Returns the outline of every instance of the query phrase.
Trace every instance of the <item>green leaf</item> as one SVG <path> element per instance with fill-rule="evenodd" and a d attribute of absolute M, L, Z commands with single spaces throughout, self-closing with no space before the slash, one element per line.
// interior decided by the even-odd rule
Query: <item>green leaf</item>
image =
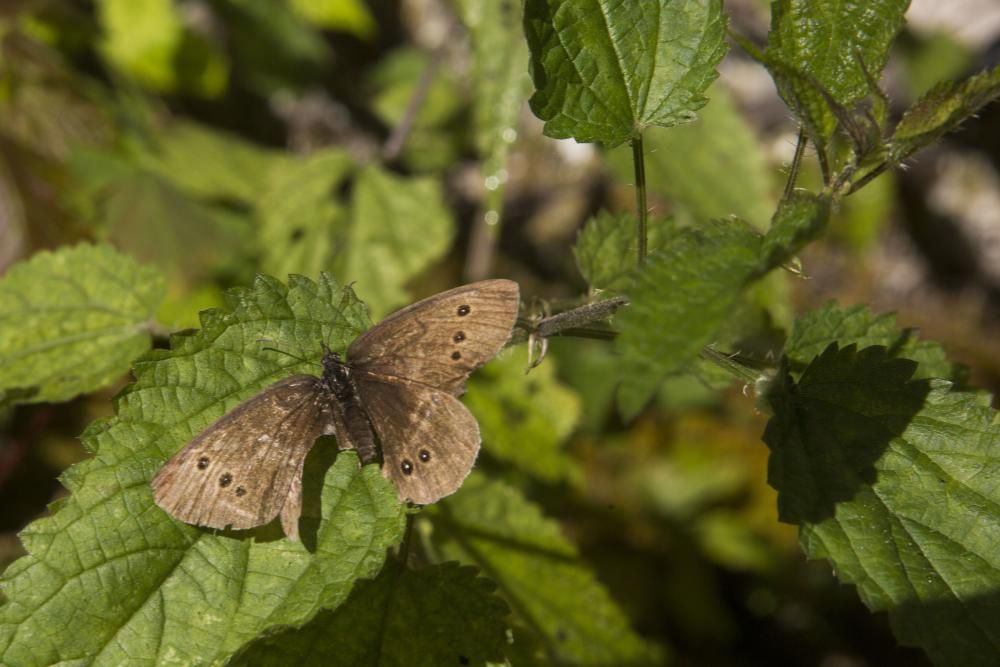
<path fill-rule="evenodd" d="M 614 214 L 602 209 L 597 215 L 586 223 L 579 235 L 574 251 L 579 270 L 591 288 L 616 291 L 624 291 L 628 289 L 634 277 L 637 258 L 637 223 L 633 214 L 622 212 Z M 652 218 L 647 221 L 647 248 L 650 253 L 666 243 L 666 239 L 677 232 L 672 219 Z"/>
<path fill-rule="evenodd" d="M 936 86 L 914 104 L 904 115 L 897 126 L 891 142 L 891 154 L 894 161 L 902 161 L 917 151 L 938 140 L 945 134 L 956 129 L 963 122 L 975 114 L 985 105 L 1000 96 L 1000 67 L 980 73 L 961 82 L 945 82 Z"/>
<path fill-rule="evenodd" d="M 430 566 L 416 571 L 402 568 L 397 562 L 391 560 L 374 580 L 360 582 L 346 602 L 334 611 L 323 611 L 301 630 L 277 634 L 251 646 L 235 663 L 265 667 L 269 665 L 405 665 L 415 667 L 437 667 L 441 665 L 483 665 L 488 661 L 502 661 L 506 642 L 506 617 L 509 613 L 508 605 L 493 594 L 496 584 L 476 575 L 476 569 L 452 562 Z"/>
<path fill-rule="evenodd" d="M 228 64 L 209 42 L 186 29 L 176 6 L 171 0 L 99 0 L 98 5 L 100 22 L 105 35 L 101 50 L 110 64 L 145 85 L 158 91 L 167 92 L 183 91 L 209 97 L 217 96 L 224 90 L 228 79 Z"/>
<path fill-rule="evenodd" d="M 720 0 L 654 0 L 650 2 L 603 3 L 598 1 L 528 0 L 525 5 L 524 29 L 531 53 L 531 73 L 536 89 L 529 102 L 534 113 L 545 122 L 544 134 L 557 138 L 574 138 L 580 142 L 601 141 L 613 147 L 639 135 L 649 125 L 670 126 L 694 120 L 696 110 L 705 105 L 704 91 L 717 76 L 715 68 L 727 49 L 724 40 L 726 27 Z"/>
<path fill-rule="evenodd" d="M 645 264 L 636 274 L 634 286 L 629 293 L 631 304 L 616 315 L 616 324 L 621 333 L 615 344 L 623 358 L 619 405 L 625 418 L 631 418 L 639 412 L 665 377 L 695 357 L 703 347 L 712 341 L 731 312 L 744 287 L 758 273 L 761 239 L 758 233 L 746 223 L 734 219 L 715 221 L 682 230 L 661 249 L 649 255 Z"/>
<path fill-rule="evenodd" d="M 763 436 L 772 452 L 768 481 L 779 490 L 779 511 L 783 520 L 801 525 L 801 542 L 809 557 L 829 559 L 841 579 L 855 584 L 864 602 L 873 610 L 888 610 L 896 636 L 902 643 L 922 647 L 937 664 L 995 665 L 1000 633 L 997 593 L 1000 588 L 1000 555 L 995 547 L 1000 541 L 1000 423 L 984 395 L 955 391 L 945 380 L 911 380 L 917 362 L 889 356 L 884 347 L 863 348 L 830 346 L 810 363 L 797 382 L 785 371 L 768 396 L 775 413 Z"/>
<path fill-rule="evenodd" d="M 343 281 L 356 283 L 357 292 L 364 297 L 373 315 L 377 317 L 406 302 L 409 295 L 403 286 L 445 253 L 450 246 L 454 232 L 454 225 L 449 211 L 444 203 L 438 182 L 430 179 L 397 177 L 373 165 L 360 170 L 354 187 L 350 210 L 350 222 L 337 272 Z"/>
<path fill-rule="evenodd" d="M 909 359 L 918 363 L 914 378 L 942 378 L 961 383 L 965 378 L 965 370 L 949 361 L 940 343 L 920 340 L 913 329 L 898 329 L 893 314 L 873 315 L 867 306 L 860 305 L 844 308 L 832 301 L 807 313 L 795 321 L 784 348 L 784 354 L 789 359 L 794 377 L 830 345 L 835 343 L 840 347 L 854 345 L 862 349 L 872 346 L 881 346 L 887 348 L 892 356 Z"/>
<path fill-rule="evenodd" d="M 508 353 L 486 365 L 471 381 L 464 400 L 479 422 L 485 450 L 500 459 L 512 463 L 541 480 L 552 482 L 579 475 L 579 470 L 560 448 L 573 430 L 580 416 L 580 402 L 575 393 L 560 384 L 555 377 L 556 368 L 551 357 L 527 374 L 527 346 L 521 346 L 516 353 Z"/>
<path fill-rule="evenodd" d="M 345 31 L 367 40 L 375 36 L 377 26 L 370 12 L 362 0 L 289 0 L 290 4 L 295 11 L 311 22 L 323 28 L 335 31 Z"/>
<path fill-rule="evenodd" d="M 499 585 L 500 592 L 526 627 L 542 643 L 550 663 L 565 665 L 618 665 L 622 666 L 659 664 L 662 658 L 660 649 L 639 638 L 629 626 L 625 616 L 594 576 L 581 562 L 575 548 L 561 535 L 557 526 L 512 488 L 498 482 L 488 482 L 474 472 L 456 494 L 428 509 L 433 529 L 430 536 L 443 557 L 477 565 Z M 527 639 L 514 634 L 514 646 Z"/>
<path fill-rule="evenodd" d="M 15 391 L 10 397 L 19 402 L 62 401 L 110 384 L 124 376 L 133 360 L 149 349 L 151 319 L 165 293 L 163 277 L 154 269 L 142 266 L 107 246 L 78 245 L 53 252 L 40 252 L 25 262 L 13 265 L 0 281 L 0 392 Z"/>
<path fill-rule="evenodd" d="M 830 201 L 828 197 L 800 191 L 793 193 L 781 202 L 772 220 L 770 227 L 761 244 L 761 271 L 765 272 L 778 267 L 792 259 L 807 243 L 815 239 L 825 228 L 830 216 Z"/>
<path fill-rule="evenodd" d="M 287 168 L 289 161 L 285 154 L 260 147 L 230 134 L 188 122 L 177 122 L 165 131 L 157 134 L 157 143 L 153 151 L 139 155 L 139 164 L 170 181 L 187 194 L 208 200 L 230 200 L 248 204 L 256 201 L 275 173 L 280 173 Z"/>
<path fill-rule="evenodd" d="M 710 90 L 711 102 L 703 107 L 696 120 L 688 124 L 668 129 L 651 128 L 644 133 L 643 144 L 645 152 L 646 180 L 650 192 L 659 194 L 686 212 L 692 220 L 702 220 L 737 215 L 759 229 L 765 229 L 774 209 L 776 196 L 772 194 L 772 172 L 766 152 L 743 113 L 738 108 L 725 86 L 716 83 Z M 635 182 L 631 148 L 621 147 L 609 152 L 608 158 L 618 179 L 629 184 Z"/>
<path fill-rule="evenodd" d="M 772 4 L 772 22 L 765 56 L 769 67 L 775 72 L 780 94 L 792 109 L 812 108 L 816 113 L 810 114 L 814 138 L 821 147 L 832 136 L 836 120 L 830 108 L 821 113 L 816 99 L 807 102 L 806 97 L 813 97 L 799 84 L 808 81 L 825 91 L 836 104 L 849 109 L 869 94 L 869 78 L 865 70 L 877 79 L 885 65 L 890 46 L 903 25 L 909 0 L 887 0 L 875 3 L 857 2 L 853 0 L 831 0 L 824 2 L 820 19 L 815 3 L 808 0 L 780 0 Z M 797 73 L 802 78 L 797 82 L 788 79 L 787 72 L 776 68 L 778 64 Z"/>
<path fill-rule="evenodd" d="M 21 536 L 28 554 L 10 567 L 1 581 L 7 601 L 0 609 L 0 664 L 44 665 L 76 661 L 89 664 L 221 664 L 247 642 L 276 626 L 300 626 L 322 609 L 343 603 L 357 579 L 373 577 L 383 565 L 387 548 L 400 542 L 406 520 L 394 489 L 375 466 L 359 467 L 356 455 L 320 442 L 305 463 L 302 543 L 287 541 L 274 524 L 247 532 L 218 532 L 178 523 L 153 505 L 149 481 L 166 458 L 217 418 L 273 382 L 295 372 L 315 372 L 314 366 L 289 355 L 317 359 L 324 341 L 339 351 L 368 324 L 364 307 L 348 288 L 341 288 L 324 276 L 318 284 L 294 277 L 289 287 L 261 276 L 252 288 L 229 292 L 230 311 L 205 311 L 202 331 L 173 337 L 171 350 L 155 350 L 135 365 L 135 381 L 116 400 L 116 417 L 93 424 L 82 437 L 94 457 L 69 469 L 62 479 L 72 494 L 53 508 L 53 514 L 30 525 Z M 71 622 L 74 632 L 53 632 Z"/>
<path fill-rule="evenodd" d="M 259 222 L 258 238 L 262 268 L 266 273 L 284 276 L 293 273 L 315 276 L 324 270 L 329 270 L 336 252 L 335 241 L 338 226 L 342 228 L 345 224 L 346 213 L 335 198 L 336 187 L 345 179 L 353 165 L 349 155 L 339 149 L 327 149 L 315 152 L 298 160 L 286 160 L 283 168 L 274 170 L 266 188 L 259 196 L 256 214 Z"/>

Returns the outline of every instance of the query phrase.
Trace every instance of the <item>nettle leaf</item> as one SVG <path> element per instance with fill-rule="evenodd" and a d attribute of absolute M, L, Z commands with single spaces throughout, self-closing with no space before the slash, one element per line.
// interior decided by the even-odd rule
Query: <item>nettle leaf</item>
<path fill-rule="evenodd" d="M 21 402 L 62 401 L 110 384 L 124 376 L 132 361 L 151 348 L 150 328 L 153 316 L 165 294 L 164 279 L 156 269 L 142 266 L 108 246 L 82 244 L 53 252 L 43 251 L 26 261 L 12 266 L 0 281 L 0 399 Z"/>
<path fill-rule="evenodd" d="M 529 102 L 534 113 L 545 122 L 544 134 L 556 138 L 573 138 L 581 142 L 601 141 L 613 147 L 637 136 L 649 125 L 670 126 L 694 120 L 696 110 L 705 105 L 704 91 L 717 76 L 716 66 L 726 52 L 725 37 L 726 26 L 720 0 L 654 0 L 650 2 L 603 3 L 598 1 L 528 0 L 525 5 L 524 29 L 531 53 L 531 73 L 536 89 Z"/>
<path fill-rule="evenodd" d="M 335 242 L 338 224 L 342 227 L 346 223 L 343 207 L 335 198 L 336 188 L 348 175 L 353 166 L 350 156 L 340 149 L 327 149 L 315 152 L 298 160 L 287 160 L 282 169 L 273 171 L 257 201 L 256 213 L 259 223 L 258 236 L 262 270 L 270 274 L 283 276 L 293 273 L 314 276 L 330 268 L 336 251 Z"/>
<path fill-rule="evenodd" d="M 912 380 L 918 362 L 890 356 L 882 346 L 857 350 L 853 345 L 840 349 L 834 344 L 812 360 L 797 382 L 785 371 L 767 396 L 775 413 L 763 436 L 771 452 L 768 481 L 778 490 L 781 519 L 801 525 L 801 543 L 809 557 L 829 559 L 841 579 L 855 584 L 863 600 L 872 610 L 888 610 L 895 634 L 902 643 L 921 647 L 937 664 L 994 665 L 1000 637 L 1000 553 L 996 550 L 1000 537 L 1000 424 L 985 395 L 954 390 L 947 380 Z"/>
<path fill-rule="evenodd" d="M 725 86 L 717 82 L 710 90 L 711 101 L 700 110 L 697 119 L 688 124 L 667 129 L 651 128 L 643 134 L 646 168 L 646 180 L 649 190 L 668 198 L 672 205 L 678 206 L 695 221 L 736 215 L 760 229 L 765 229 L 773 211 L 776 197 L 772 195 L 772 171 L 765 151 L 744 114 L 740 111 Z M 634 167 L 631 149 L 623 146 L 608 153 L 608 158 L 618 180 L 628 183 L 634 183 Z"/>
<path fill-rule="evenodd" d="M 591 288 L 625 292 L 629 288 L 634 277 L 637 258 L 637 226 L 634 214 L 626 212 L 612 213 L 602 210 L 586 223 L 579 235 L 574 251 L 579 270 Z M 676 233 L 676 227 L 670 218 L 650 218 L 647 223 L 647 248 L 650 253 L 666 243 L 667 238 Z"/>
<path fill-rule="evenodd" d="M 0 664 L 39 665 L 76 662 L 90 664 L 221 664 L 248 641 L 277 626 L 300 626 L 320 610 L 342 604 L 357 580 L 374 576 L 383 566 L 387 548 L 401 541 L 406 512 L 376 466 L 360 467 L 356 456 L 321 441 L 305 463 L 302 543 L 286 541 L 275 524 L 250 531 L 218 532 L 178 523 L 153 504 L 150 481 L 162 463 L 195 435 L 240 402 L 293 372 L 315 372 L 315 366 L 289 355 L 318 360 L 323 342 L 341 351 L 368 323 L 364 305 L 351 292 L 323 276 L 318 284 L 295 276 L 289 286 L 260 276 L 252 288 L 229 291 L 229 310 L 202 313 L 202 331 L 173 337 L 171 350 L 154 350 L 135 365 L 136 381 L 117 396 L 115 417 L 94 423 L 82 437 L 94 457 L 67 470 L 62 480 L 72 494 L 54 506 L 52 516 L 35 521 L 20 535 L 28 554 L 10 566 L 1 582 L 7 602 L 0 608 Z"/>
<path fill-rule="evenodd" d="M 664 378 L 695 357 L 703 347 L 712 341 L 731 312 L 744 286 L 759 273 L 761 240 L 759 233 L 742 221 L 731 219 L 713 221 L 696 227 L 684 228 L 661 249 L 649 255 L 645 264 L 636 273 L 634 286 L 629 293 L 631 304 L 616 315 L 616 323 L 621 332 L 615 346 L 622 356 L 622 381 L 619 391 L 619 407 L 626 418 L 632 418 L 643 408 Z"/>
<path fill-rule="evenodd" d="M 873 315 L 866 305 L 858 305 L 845 308 L 831 301 L 819 308 L 813 310 L 798 318 L 794 323 L 784 347 L 784 354 L 790 362 L 790 370 L 794 379 L 816 357 L 834 343 L 841 347 L 853 344 L 862 349 L 873 346 L 886 347 L 890 356 L 909 359 L 919 363 L 913 375 L 914 379 L 941 378 L 960 383 L 964 382 L 966 371 L 948 360 L 940 343 L 920 340 L 913 329 L 898 329 L 893 314 Z"/>
<path fill-rule="evenodd" d="M 792 109 L 815 108 L 815 101 L 798 100 L 806 89 L 799 84 L 809 80 L 827 92 L 833 102 L 848 109 L 869 94 L 870 75 L 877 78 L 887 60 L 889 48 L 904 23 L 904 15 L 910 0 L 886 0 L 882 2 L 866 3 L 849 0 L 831 0 L 823 5 L 822 20 L 817 20 L 815 3 L 804 0 L 780 0 L 771 4 L 772 20 L 765 57 L 767 66 L 779 64 L 796 72 L 803 78 L 798 81 L 790 80 L 784 72 L 776 71 L 779 92 Z M 832 136 L 836 120 L 829 107 L 825 113 L 812 114 L 813 129 L 819 134 L 815 138 L 821 146 Z"/>
<path fill-rule="evenodd" d="M 349 228 L 337 266 L 337 273 L 345 281 L 353 281 L 359 294 L 364 297 L 373 315 L 378 316 L 407 301 L 409 296 L 403 286 L 449 249 L 454 233 L 454 224 L 437 182 L 430 179 L 398 177 L 371 165 L 360 171 L 354 186 L 349 215 Z"/>
<path fill-rule="evenodd" d="M 963 122 L 975 114 L 986 104 L 1000 96 L 1000 67 L 980 73 L 961 82 L 946 82 L 938 84 L 915 103 L 904 115 L 897 126 L 891 141 L 891 153 L 895 161 L 900 161 L 939 139 L 945 134 L 955 130 Z"/>
<path fill-rule="evenodd" d="M 481 369 L 471 381 L 464 400 L 479 422 L 484 449 L 499 459 L 512 463 L 542 480 L 552 482 L 578 474 L 577 465 L 562 451 L 561 446 L 574 429 L 580 416 L 580 401 L 574 392 L 559 383 L 555 376 L 556 370 L 551 358 L 525 375 L 528 366 L 527 346 L 521 346 L 516 353 L 508 352 Z"/>
<path fill-rule="evenodd" d="M 499 482 L 491 482 L 474 472 L 456 494 L 426 510 L 432 522 L 431 541 L 442 557 L 476 565 L 498 584 L 499 590 L 533 637 L 521 637 L 515 631 L 513 641 L 515 650 L 521 643 L 540 641 L 550 662 L 563 665 L 640 665 L 659 664 L 662 659 L 662 650 L 638 637 L 631 629 L 625 616 L 587 567 L 581 562 L 575 548 L 561 534 L 558 527 L 514 489 Z"/>
<path fill-rule="evenodd" d="M 815 239 L 825 228 L 830 216 L 830 201 L 827 196 L 798 191 L 793 193 L 781 202 L 761 243 L 761 254 L 762 270 L 766 271 L 778 267 L 787 262 L 809 242 Z"/>
<path fill-rule="evenodd" d="M 391 560 L 374 580 L 359 582 L 345 603 L 335 610 L 322 612 L 300 630 L 280 633 L 254 644 L 234 662 L 264 667 L 268 665 L 349 665 L 435 667 L 442 665 L 485 665 L 487 661 L 503 662 L 509 606 L 494 594 L 496 584 L 478 575 L 475 568 L 452 562 L 430 566 L 419 570 L 408 570 Z"/>

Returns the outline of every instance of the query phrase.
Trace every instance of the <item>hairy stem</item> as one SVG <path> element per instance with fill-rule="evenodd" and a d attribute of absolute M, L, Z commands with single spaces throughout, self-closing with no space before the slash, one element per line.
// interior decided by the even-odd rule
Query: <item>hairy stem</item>
<path fill-rule="evenodd" d="M 644 263 L 647 252 L 647 212 L 646 183 L 642 137 L 639 135 L 631 140 L 635 175 L 637 219 L 637 261 L 640 266 Z"/>

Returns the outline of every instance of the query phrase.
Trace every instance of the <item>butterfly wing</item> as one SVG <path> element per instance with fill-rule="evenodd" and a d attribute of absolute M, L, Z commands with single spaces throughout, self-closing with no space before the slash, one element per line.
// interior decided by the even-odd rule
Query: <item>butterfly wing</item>
<path fill-rule="evenodd" d="M 242 403 L 204 430 L 164 464 L 152 481 L 154 501 L 172 516 L 184 522 L 207 527 L 245 529 L 265 524 L 280 513 L 283 530 L 290 539 L 297 539 L 299 516 L 301 512 L 301 478 L 304 461 L 316 438 L 326 430 L 330 421 L 330 401 L 320 380 L 310 375 L 298 375 L 282 380 Z"/>
<path fill-rule="evenodd" d="M 477 421 L 464 405 L 451 394 L 417 382 L 381 377 L 362 372 L 355 375 L 355 382 L 372 424 L 382 443 L 383 459 L 382 474 L 394 482 L 400 500 L 428 505 L 457 490 L 473 466 L 480 448 L 480 436 Z"/>
<path fill-rule="evenodd" d="M 356 339 L 348 348 L 347 357 L 351 367 L 380 375 L 414 380 L 455 395 L 463 392 L 465 380 L 471 372 L 496 355 L 509 338 L 517 316 L 519 301 L 518 283 L 507 280 L 486 280 L 459 287 L 430 297 L 397 311 Z"/>

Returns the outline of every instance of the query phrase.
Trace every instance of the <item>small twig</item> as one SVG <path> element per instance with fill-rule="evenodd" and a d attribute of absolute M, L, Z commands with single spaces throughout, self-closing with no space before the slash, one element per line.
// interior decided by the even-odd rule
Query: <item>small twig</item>
<path fill-rule="evenodd" d="M 635 176 L 637 219 L 637 262 L 640 266 L 644 263 L 647 252 L 647 211 L 646 184 L 642 138 L 641 135 L 631 139 Z"/>
<path fill-rule="evenodd" d="M 407 139 L 412 130 L 418 115 L 425 101 L 438 70 L 444 58 L 447 49 L 451 42 L 450 37 L 458 24 L 457 16 L 452 16 L 451 21 L 440 43 L 435 49 L 417 84 L 414 89 L 406 108 L 399 122 L 393 129 L 382 149 L 382 158 L 384 162 L 391 163 L 398 158 Z"/>

